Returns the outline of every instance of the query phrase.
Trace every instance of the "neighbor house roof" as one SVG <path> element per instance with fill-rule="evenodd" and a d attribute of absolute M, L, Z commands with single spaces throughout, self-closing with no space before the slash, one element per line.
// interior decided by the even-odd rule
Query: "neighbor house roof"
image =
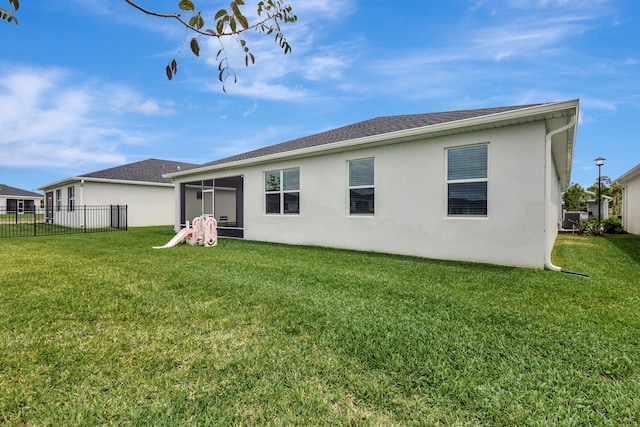
<path fill-rule="evenodd" d="M 17 188 L 0 184 L 0 196 L 7 197 L 5 196 L 14 197 L 43 198 L 43 194 Z"/>
<path fill-rule="evenodd" d="M 154 158 L 88 173 L 72 177 L 46 185 L 39 189 L 43 189 L 61 185 L 68 182 L 82 180 L 109 182 L 172 185 L 171 179 L 163 177 L 163 175 L 196 167 L 196 164 L 156 159 L 152 159 Z"/>
<path fill-rule="evenodd" d="M 273 161 L 278 159 L 311 156 L 332 151 L 351 150 L 361 146 L 369 146 L 382 145 L 466 132 L 545 120 L 549 122 L 548 128 L 553 129 L 559 123 L 568 124 L 571 117 L 577 116 L 578 100 L 560 102 L 535 104 L 420 114 L 390 116 L 380 117 L 247 152 L 207 163 L 185 171 L 170 173 L 164 177 L 175 177 L 195 175 L 205 172 Z M 563 144 L 557 145 L 553 155 L 562 153 L 563 164 L 557 164 L 563 183 L 568 182 L 570 176 L 575 137 L 575 125 L 565 132 L 565 140 Z"/>
<path fill-rule="evenodd" d="M 630 180 L 638 176 L 640 176 L 640 164 L 639 164 L 615 180 L 617 182 L 624 185 L 625 184 Z"/>

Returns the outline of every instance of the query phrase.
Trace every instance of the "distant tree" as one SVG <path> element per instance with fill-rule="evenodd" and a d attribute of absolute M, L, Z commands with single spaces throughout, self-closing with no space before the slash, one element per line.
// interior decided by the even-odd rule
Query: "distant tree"
<path fill-rule="evenodd" d="M 613 182 L 609 188 L 610 193 L 609 194 L 613 199 L 611 203 L 610 210 L 610 214 L 617 216 L 621 215 L 622 195 L 622 186 L 617 182 Z"/>
<path fill-rule="evenodd" d="M 237 82 L 237 77 L 230 65 L 224 41 L 233 41 L 237 43 L 244 53 L 244 62 L 247 67 L 255 62 L 255 57 L 249 48 L 244 33 L 250 30 L 274 36 L 276 42 L 286 55 L 291 52 L 291 47 L 281 30 L 281 24 L 297 22 L 297 16 L 293 14 L 292 7 L 281 0 L 262 0 L 257 2 L 257 19 L 252 23 L 241 10 L 245 5 L 244 0 L 232 0 L 228 9 L 223 8 L 218 10 L 212 18 L 203 16 L 201 12 L 196 10 L 195 2 L 191 0 L 179 0 L 177 6 L 180 11 L 188 13 L 189 17 L 183 17 L 180 12 L 168 13 L 162 13 L 148 9 L 140 5 L 140 1 L 124 0 L 128 4 L 147 15 L 174 20 L 186 29 L 182 47 L 188 42 L 190 49 L 195 56 L 200 56 L 200 39 L 205 38 L 217 39 L 220 45 L 215 57 L 218 64 L 218 78 L 221 83 L 224 91 L 227 80 L 231 78 L 233 82 Z M 170 81 L 178 72 L 178 65 L 175 55 L 165 68 L 167 77 Z M 8 9 L 0 8 L 1 18 L 9 22 L 14 21 L 17 25 L 17 20 Z M 16 12 L 19 8 L 19 0 L 7 0 Z M 181 52 L 182 46 L 176 55 Z"/>
<path fill-rule="evenodd" d="M 0 7 L 0 18 L 7 21 L 8 22 L 12 22 L 12 21 L 16 23 L 17 26 L 18 22 L 15 16 L 7 9 Z M 19 0 L 8 0 L 9 3 L 12 7 L 14 12 L 15 12 L 19 9 L 20 5 L 19 4 Z"/>
<path fill-rule="evenodd" d="M 612 200 L 609 206 L 609 214 L 615 216 L 620 215 L 621 206 L 622 198 L 622 188 L 617 182 L 613 182 L 608 176 L 601 176 L 601 187 L 602 195 L 611 197 Z M 597 180 L 594 184 L 587 189 L 595 194 L 597 200 L 598 190 L 599 188 Z"/>
<path fill-rule="evenodd" d="M 586 210 L 587 200 L 587 196 L 584 189 L 581 185 L 577 183 L 573 183 L 564 193 L 563 197 L 564 207 L 565 211 L 582 211 Z"/>

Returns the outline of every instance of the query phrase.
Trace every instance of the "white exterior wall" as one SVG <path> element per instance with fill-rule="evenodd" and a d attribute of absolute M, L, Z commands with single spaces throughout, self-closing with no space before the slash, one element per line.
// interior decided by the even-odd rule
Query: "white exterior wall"
<path fill-rule="evenodd" d="M 633 234 L 640 234 L 640 173 L 624 183 L 623 204 L 623 224 L 626 231 Z"/>
<path fill-rule="evenodd" d="M 0 196 L 0 208 L 7 208 L 7 202 L 9 199 L 26 201 L 27 200 L 33 200 L 36 210 L 41 211 L 41 204 L 43 200 L 43 195 L 42 197 L 22 196 L 10 196 Z"/>
<path fill-rule="evenodd" d="M 53 202 L 56 203 L 55 196 L 56 189 L 60 189 L 62 197 L 61 202 L 62 206 L 68 206 L 67 189 L 71 186 L 75 186 L 75 205 L 105 206 L 112 205 L 127 205 L 127 225 L 131 227 L 144 226 L 171 225 L 174 221 L 174 186 L 165 186 L 117 183 L 86 181 L 75 181 L 62 186 L 46 188 L 45 192 L 53 192 Z M 54 218 L 61 213 L 54 212 Z"/>
<path fill-rule="evenodd" d="M 115 183 L 109 183 L 85 181 L 81 196 L 80 189 L 76 187 L 76 204 L 97 205 L 127 205 L 128 227 L 166 225 L 171 225 L 174 219 L 173 214 L 174 190 L 173 186 L 163 186 Z"/>
<path fill-rule="evenodd" d="M 545 197 L 545 128 L 544 121 L 530 124 L 397 144 L 292 160 L 277 161 L 267 164 L 180 178 L 185 182 L 238 175 L 244 175 L 244 235 L 245 239 L 296 244 L 303 244 L 412 255 L 431 258 L 471 261 L 540 268 L 544 267 L 547 238 L 555 238 L 555 234 L 545 237 L 545 215 L 553 214 L 553 225 L 559 217 L 559 184 L 552 185 L 557 198 L 553 212 L 548 212 Z M 447 218 L 446 148 L 488 142 L 488 216 L 481 218 Z M 300 167 L 300 215 L 265 215 L 264 172 L 269 170 Z M 347 161 L 370 157 L 375 158 L 375 216 L 349 216 Z M 179 206 L 177 206 L 175 222 L 179 222 Z"/>

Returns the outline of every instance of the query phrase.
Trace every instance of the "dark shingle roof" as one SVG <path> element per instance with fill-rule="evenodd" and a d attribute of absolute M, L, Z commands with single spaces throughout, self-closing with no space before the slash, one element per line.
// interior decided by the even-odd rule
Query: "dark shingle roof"
<path fill-rule="evenodd" d="M 317 146 L 398 131 L 462 120 L 531 107 L 542 104 L 531 104 L 525 105 L 467 110 L 462 110 L 447 112 L 389 116 L 380 117 L 360 122 L 335 129 L 296 139 L 262 148 L 203 164 L 203 167 L 243 160 Z"/>
<path fill-rule="evenodd" d="M 81 175 L 80 177 L 118 180 L 161 183 L 171 183 L 170 179 L 161 177 L 164 174 L 172 173 L 193 168 L 199 166 L 195 164 L 156 159 L 149 159 Z"/>
<path fill-rule="evenodd" d="M 12 196 L 33 197 L 43 197 L 43 194 L 17 188 L 0 184 L 0 196 Z"/>

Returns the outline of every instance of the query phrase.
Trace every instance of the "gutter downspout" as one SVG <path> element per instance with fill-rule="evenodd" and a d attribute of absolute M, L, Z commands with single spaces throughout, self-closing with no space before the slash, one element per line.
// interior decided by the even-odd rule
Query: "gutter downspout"
<path fill-rule="evenodd" d="M 80 186 L 80 205 L 84 206 L 84 186 L 85 180 L 83 179 L 81 179 Z"/>
<path fill-rule="evenodd" d="M 550 245 L 547 235 L 549 233 L 551 225 L 551 220 L 549 212 L 549 199 L 551 192 L 551 169 L 552 155 L 551 148 L 553 136 L 565 131 L 576 125 L 577 113 L 571 116 L 571 119 L 568 124 L 550 132 L 546 135 L 545 142 L 545 153 L 546 157 L 545 162 L 545 191 L 546 195 L 545 230 L 545 268 L 552 271 L 558 272 L 562 271 L 561 267 L 555 266 L 551 260 L 551 254 L 553 245 Z"/>

